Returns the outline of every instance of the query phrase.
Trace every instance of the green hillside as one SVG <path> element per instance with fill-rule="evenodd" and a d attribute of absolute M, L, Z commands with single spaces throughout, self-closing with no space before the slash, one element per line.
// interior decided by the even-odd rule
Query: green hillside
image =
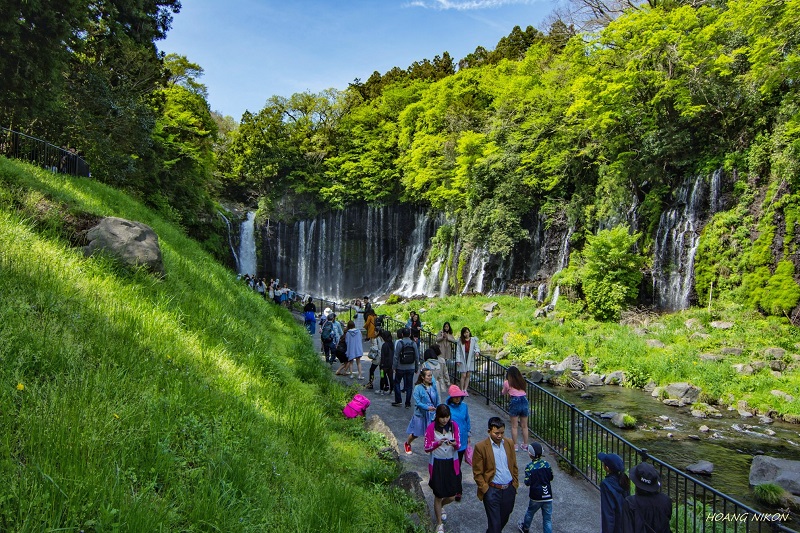
<path fill-rule="evenodd" d="M 382 438 L 364 432 L 360 423 L 343 419 L 340 410 L 349 393 L 333 383 L 303 330 L 288 313 L 265 303 L 180 231 L 131 198 L 95 181 L 63 177 L 0 157 L 0 472 L 6 483 L 0 499 L 0 531 L 372 531 L 380 515 L 381 530 L 403 531 L 414 503 L 385 486 L 396 474 L 394 465 L 377 458 Z M 122 267 L 106 257 L 83 258 L 78 231 L 97 218 L 111 215 L 144 222 L 158 233 L 167 275 L 163 279 Z"/>

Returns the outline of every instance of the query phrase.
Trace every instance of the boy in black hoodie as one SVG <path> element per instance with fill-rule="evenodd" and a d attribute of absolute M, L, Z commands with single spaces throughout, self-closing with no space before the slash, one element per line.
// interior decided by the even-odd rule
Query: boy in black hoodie
<path fill-rule="evenodd" d="M 552 492 L 550 483 L 553 479 L 553 474 L 549 463 L 542 458 L 543 448 L 538 442 L 532 442 L 527 449 L 531 461 L 525 468 L 524 484 L 530 487 L 528 508 L 523 522 L 518 523 L 518 530 L 522 533 L 528 533 L 534 515 L 540 508 L 542 511 L 543 533 L 552 533 Z"/>

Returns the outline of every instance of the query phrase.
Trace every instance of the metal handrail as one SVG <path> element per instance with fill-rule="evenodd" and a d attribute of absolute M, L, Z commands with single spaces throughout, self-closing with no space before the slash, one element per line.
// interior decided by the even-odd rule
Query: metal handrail
<path fill-rule="evenodd" d="M 40 139 L 0 126 L 0 153 L 7 157 L 27 161 L 54 172 L 86 177 L 90 177 L 90 168 L 87 162 L 79 155 L 66 149 L 60 148 Z"/>
<path fill-rule="evenodd" d="M 671 528 L 676 533 L 778 532 L 799 533 L 780 521 L 790 516 L 757 511 L 663 461 L 649 455 L 646 449 L 637 447 L 576 407 L 540 386 L 526 379 L 527 392 L 532 411 L 537 415 L 528 417 L 529 431 L 546 445 L 569 466 L 571 473 L 578 473 L 598 489 L 605 473 L 596 457 L 599 451 L 621 455 L 626 464 L 632 466 L 641 461 L 649 461 L 659 472 L 662 482 L 662 491 L 672 499 L 674 510 Z M 470 391 L 484 395 L 487 404 L 493 404 L 507 413 L 509 398 L 501 393 L 507 368 L 490 357 L 480 354 L 476 360 L 476 370 L 471 374 Z M 435 342 L 435 334 L 423 329 L 420 336 L 421 352 Z M 447 367 L 452 382 L 456 382 L 457 372 L 455 362 L 449 359 Z M 405 323 L 386 317 L 383 324 L 397 329 L 405 327 Z M 455 343 L 451 342 L 452 353 L 455 353 Z"/>

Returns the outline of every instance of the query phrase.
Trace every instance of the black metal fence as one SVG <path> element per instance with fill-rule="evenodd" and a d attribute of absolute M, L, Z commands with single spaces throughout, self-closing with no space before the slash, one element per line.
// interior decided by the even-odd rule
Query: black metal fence
<path fill-rule="evenodd" d="M 55 146 L 47 142 L 0 126 L 0 154 L 10 158 L 18 159 L 33 163 L 41 167 L 55 172 L 86 177 L 90 176 L 90 167 L 83 158 L 73 151 Z"/>
<path fill-rule="evenodd" d="M 649 462 L 659 471 L 662 482 L 662 492 L 669 495 L 673 502 L 672 531 L 676 533 L 725 533 L 776 532 L 799 533 L 788 526 L 793 518 L 787 513 L 767 513 L 756 510 L 715 489 L 693 477 L 648 454 L 646 449 L 639 448 L 579 409 L 538 385 L 527 380 L 527 393 L 531 408 L 528 424 L 530 433 L 549 447 L 570 469 L 572 473 L 580 475 L 598 488 L 604 476 L 602 466 L 596 457 L 598 452 L 615 453 L 621 456 L 629 468 L 642 461 Z M 507 412 L 509 397 L 501 394 L 507 368 L 489 357 L 480 354 L 476 361 L 476 369 L 471 376 L 469 388 L 485 397 L 487 404 L 492 403 Z M 423 330 L 420 337 L 421 351 L 435 343 L 436 334 Z M 385 317 L 383 324 L 393 332 L 407 324 Z M 457 383 L 455 361 L 446 361 L 452 382 Z M 454 342 L 451 353 L 456 354 Z"/>

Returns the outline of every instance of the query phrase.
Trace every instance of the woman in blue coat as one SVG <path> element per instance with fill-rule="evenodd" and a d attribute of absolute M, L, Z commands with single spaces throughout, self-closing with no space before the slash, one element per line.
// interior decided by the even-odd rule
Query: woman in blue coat
<path fill-rule="evenodd" d="M 448 390 L 449 397 L 446 402 L 450 409 L 451 416 L 451 420 L 456 423 L 459 430 L 459 438 L 460 446 L 458 450 L 459 463 L 463 468 L 463 461 L 466 450 L 470 443 L 470 435 L 471 427 L 468 406 L 464 401 L 464 397 L 468 396 L 467 392 L 460 389 L 458 385 L 452 384 Z M 455 496 L 456 501 L 461 501 L 461 495 L 460 493 Z M 463 469 L 459 469 L 459 477 L 462 476 Z"/>
<path fill-rule="evenodd" d="M 612 453 L 598 453 L 597 458 L 602 462 L 606 475 L 600 485 L 601 499 L 601 533 L 622 533 L 623 529 L 622 518 L 622 510 L 623 502 L 630 492 L 630 481 L 625 472 L 624 462 L 619 455 Z"/>

